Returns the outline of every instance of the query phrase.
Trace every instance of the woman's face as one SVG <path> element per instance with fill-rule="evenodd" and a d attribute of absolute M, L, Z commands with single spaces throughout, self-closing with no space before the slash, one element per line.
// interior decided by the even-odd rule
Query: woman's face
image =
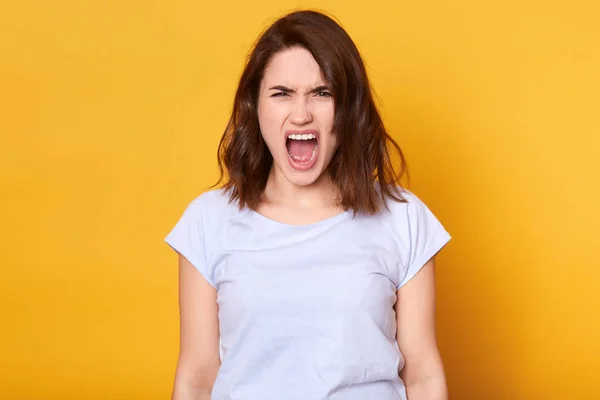
<path fill-rule="evenodd" d="M 304 186 L 314 183 L 326 170 L 337 147 L 336 137 L 331 133 L 334 117 L 334 101 L 324 80 L 319 66 L 310 52 L 303 48 L 296 47 L 281 52 L 275 55 L 265 69 L 258 96 L 258 116 L 261 133 L 273 157 L 275 172 L 281 174 L 293 184 Z"/>

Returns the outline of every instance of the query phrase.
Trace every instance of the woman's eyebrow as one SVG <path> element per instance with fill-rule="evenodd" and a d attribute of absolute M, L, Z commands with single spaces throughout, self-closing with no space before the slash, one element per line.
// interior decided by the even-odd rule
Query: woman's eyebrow
<path fill-rule="evenodd" d="M 292 93 L 296 92 L 294 90 L 289 88 L 282 85 L 275 85 L 277 86 L 270 87 L 269 90 L 277 90 L 288 93 Z"/>
<path fill-rule="evenodd" d="M 278 85 L 271 87 L 267 90 L 276 90 L 281 91 L 287 93 L 295 93 L 296 91 L 292 89 L 282 85 Z M 324 85 L 320 85 L 322 86 L 318 86 L 313 89 L 308 92 L 310 93 L 316 93 L 325 91 L 329 90 L 328 86 Z"/>
<path fill-rule="evenodd" d="M 316 93 L 320 92 L 327 91 L 329 90 L 328 86 L 324 85 L 322 85 L 315 88 L 310 91 L 312 93 Z"/>

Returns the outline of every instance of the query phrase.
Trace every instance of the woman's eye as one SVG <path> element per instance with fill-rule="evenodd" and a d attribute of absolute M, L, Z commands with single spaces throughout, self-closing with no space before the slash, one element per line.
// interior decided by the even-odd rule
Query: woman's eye
<path fill-rule="evenodd" d="M 331 97 L 331 93 L 323 91 L 324 92 L 318 92 L 316 93 L 317 97 Z"/>
<path fill-rule="evenodd" d="M 271 97 L 282 97 L 287 96 L 287 93 L 283 92 L 278 92 L 273 94 L 272 93 Z"/>

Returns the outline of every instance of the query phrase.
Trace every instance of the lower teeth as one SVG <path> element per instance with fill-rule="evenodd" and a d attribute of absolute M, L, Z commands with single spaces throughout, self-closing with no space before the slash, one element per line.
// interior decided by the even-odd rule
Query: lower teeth
<path fill-rule="evenodd" d="M 296 157 L 290 152 L 289 151 L 289 156 L 295 161 L 301 164 L 307 164 L 311 162 L 314 158 L 316 154 L 317 146 L 316 144 L 312 152 L 311 156 L 309 160 L 304 162 L 300 161 L 298 157 Z"/>

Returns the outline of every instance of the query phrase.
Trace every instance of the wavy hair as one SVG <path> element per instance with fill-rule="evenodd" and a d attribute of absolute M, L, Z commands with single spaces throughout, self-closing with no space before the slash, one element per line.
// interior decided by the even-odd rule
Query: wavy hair
<path fill-rule="evenodd" d="M 375 104 L 364 64 L 357 47 L 343 28 L 329 16 L 317 11 L 305 10 L 290 13 L 275 21 L 256 41 L 249 55 L 238 85 L 230 118 L 218 148 L 220 178 L 218 183 L 229 193 L 230 201 L 237 202 L 240 208 L 256 209 L 260 203 L 273 163 L 273 159 L 260 132 L 257 107 L 259 89 L 266 66 L 276 53 L 295 47 L 302 47 L 310 52 L 320 67 L 334 100 L 334 118 L 332 133 L 337 136 L 339 145 L 327 169 L 340 194 L 340 206 L 357 214 L 375 215 L 379 212 L 389 198 L 403 203 L 401 179 L 407 172 L 406 160 L 399 146 L 388 134 Z M 399 168 L 394 169 L 389 147 L 396 151 L 399 158 Z"/>

